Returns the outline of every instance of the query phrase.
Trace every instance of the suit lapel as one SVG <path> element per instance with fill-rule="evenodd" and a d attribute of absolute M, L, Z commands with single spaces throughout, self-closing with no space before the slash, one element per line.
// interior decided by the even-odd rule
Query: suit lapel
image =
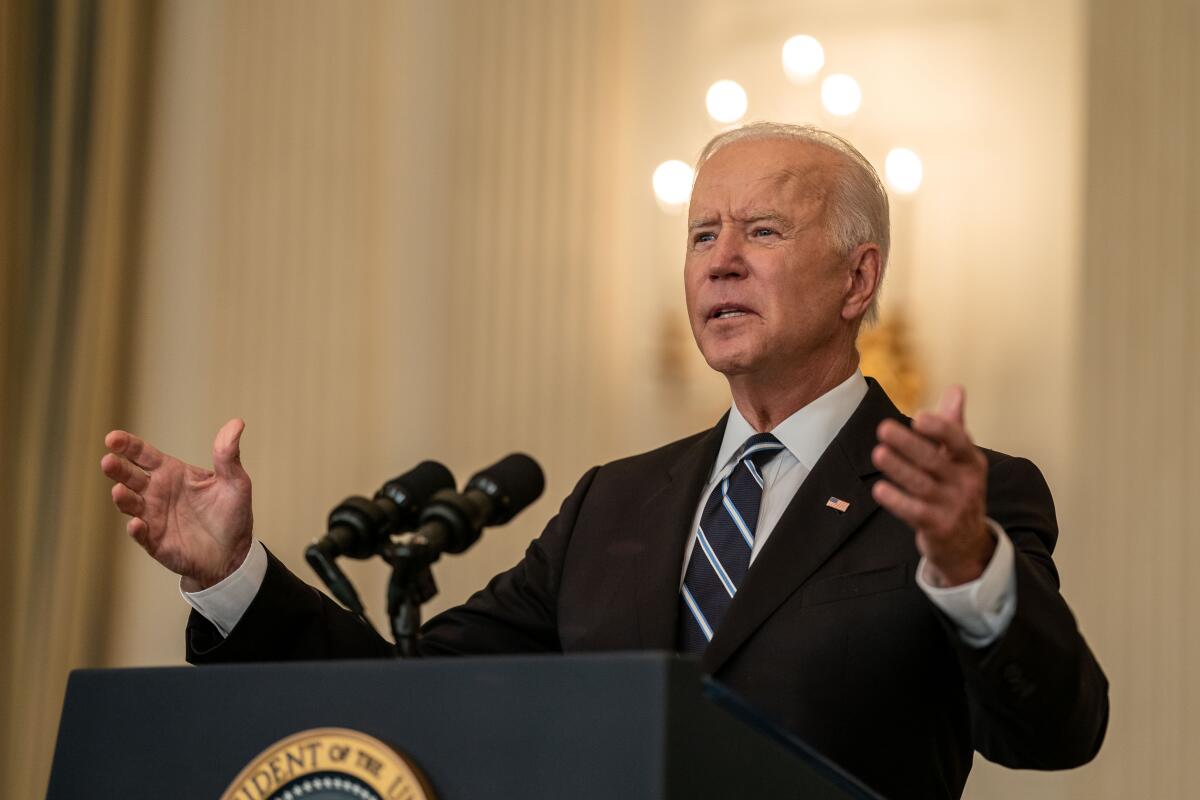
<path fill-rule="evenodd" d="M 757 628 L 794 592 L 871 516 L 878 506 L 871 496 L 871 485 L 878 472 L 869 458 L 876 441 L 875 429 L 883 418 L 902 416 L 875 381 L 870 379 L 867 395 L 806 478 L 748 572 L 744 582 L 701 660 L 704 669 L 714 673 Z M 825 505 L 831 497 L 850 503 L 844 514 Z"/>
<path fill-rule="evenodd" d="M 691 524 L 720 447 L 728 417 L 727 413 L 717 425 L 689 446 L 675 464 L 662 475 L 660 485 L 653 491 L 637 516 L 641 528 L 640 537 L 646 543 L 636 584 L 639 632 L 644 649 L 672 650 L 676 648 L 680 577 L 683 568 L 682 559 Z"/>

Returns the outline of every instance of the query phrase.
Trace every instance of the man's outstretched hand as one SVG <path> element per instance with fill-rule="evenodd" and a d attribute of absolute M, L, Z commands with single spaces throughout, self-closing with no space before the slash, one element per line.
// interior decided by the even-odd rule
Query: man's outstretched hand
<path fill-rule="evenodd" d="M 114 483 L 111 496 L 118 509 L 131 517 L 126 527 L 129 534 L 156 560 L 182 577 L 184 591 L 198 591 L 220 582 L 243 562 L 251 546 L 253 521 L 250 477 L 241 465 L 239 443 L 245 424 L 241 419 L 232 419 L 219 430 L 213 445 L 213 470 L 193 466 L 164 453 L 129 432 L 117 430 L 106 434 L 105 445 L 110 452 L 101 459 L 101 469 Z"/>
<path fill-rule="evenodd" d="M 872 461 L 886 475 L 873 486 L 873 496 L 882 506 L 916 530 L 916 546 L 927 562 L 926 574 L 936 586 L 956 586 L 979 578 L 995 551 L 995 540 L 986 523 L 987 458 L 973 443 L 964 428 L 964 390 L 954 385 L 943 394 L 937 412 L 918 412 L 910 429 L 895 420 L 886 420 L 878 426 L 879 443 L 872 452 Z"/>

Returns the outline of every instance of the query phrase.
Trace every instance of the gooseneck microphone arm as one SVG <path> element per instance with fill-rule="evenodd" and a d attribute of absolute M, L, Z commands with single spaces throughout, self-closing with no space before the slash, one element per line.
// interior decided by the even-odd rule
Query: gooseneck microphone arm
<path fill-rule="evenodd" d="M 408 658 L 417 657 L 420 622 L 420 606 L 437 594 L 430 567 L 444 553 L 460 554 L 476 542 L 485 527 L 503 525 L 539 497 L 544 488 L 544 476 L 536 461 L 524 454 L 513 454 L 472 476 L 462 494 L 447 488 L 434 493 L 420 514 L 419 525 L 414 532 L 401 535 L 383 547 L 382 555 L 394 568 L 388 588 L 388 608 L 397 655 Z"/>
<path fill-rule="evenodd" d="M 384 512 L 364 497 L 352 496 L 345 500 L 330 512 L 326 536 L 313 542 L 305 551 L 306 560 L 337 600 L 350 610 L 361 616 L 365 616 L 365 611 L 356 591 L 335 560 L 341 555 L 359 558 L 369 557 L 374 551 L 373 541 L 386 526 Z"/>

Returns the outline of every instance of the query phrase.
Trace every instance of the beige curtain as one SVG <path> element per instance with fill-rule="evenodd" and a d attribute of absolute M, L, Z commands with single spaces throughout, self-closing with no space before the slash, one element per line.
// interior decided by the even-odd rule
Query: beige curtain
<path fill-rule="evenodd" d="M 57 2 L 14 0 L 0 5 L 0 158 L 4 158 L 0 182 L 0 340 L 2 393 L 0 499 L 5 550 L 0 560 L 0 637 L 0 718 L 4 760 L 0 767 L 0 797 L 38 797 L 44 793 L 68 670 L 97 664 L 107 630 L 106 613 L 114 515 L 98 465 L 104 431 L 122 414 L 129 327 L 122 323 L 136 299 L 140 204 L 155 7 L 147 2 Z"/>

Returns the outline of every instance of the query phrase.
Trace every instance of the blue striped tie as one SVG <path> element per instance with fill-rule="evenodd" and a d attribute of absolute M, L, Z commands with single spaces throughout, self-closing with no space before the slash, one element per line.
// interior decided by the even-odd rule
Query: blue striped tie
<path fill-rule="evenodd" d="M 687 653 L 701 654 L 713 636 L 748 570 L 763 489 L 762 467 L 783 449 L 783 445 L 770 433 L 751 436 L 740 450 L 733 471 L 714 487 L 703 510 L 681 591 L 680 630 L 680 650 Z"/>

